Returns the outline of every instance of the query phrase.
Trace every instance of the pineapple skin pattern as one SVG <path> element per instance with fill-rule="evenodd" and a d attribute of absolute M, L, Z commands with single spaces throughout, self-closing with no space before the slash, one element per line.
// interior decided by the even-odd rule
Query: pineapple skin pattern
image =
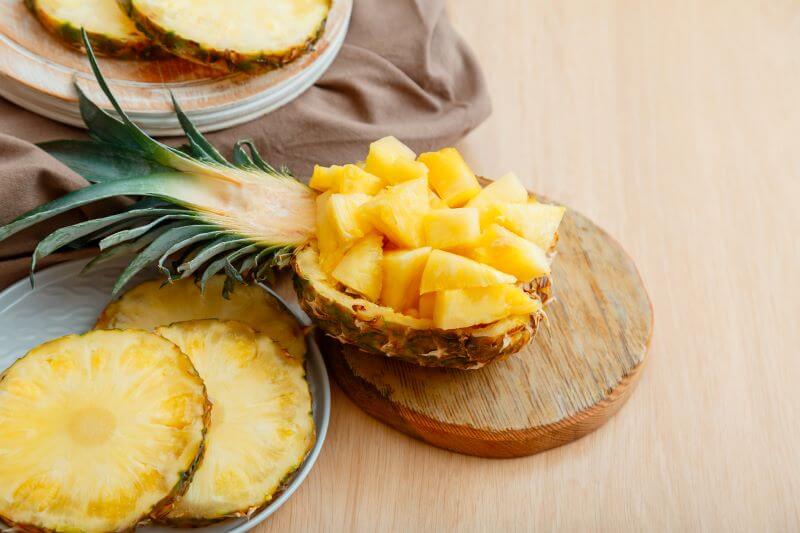
<path fill-rule="evenodd" d="M 223 50 L 211 48 L 191 39 L 180 37 L 174 32 L 162 27 L 137 8 L 134 0 L 119 0 L 120 5 L 141 32 L 171 53 L 186 60 L 230 72 L 258 73 L 280 68 L 295 60 L 312 49 L 324 32 L 327 19 L 323 20 L 316 30 L 309 35 L 303 43 L 281 51 L 250 53 L 227 49 Z"/>

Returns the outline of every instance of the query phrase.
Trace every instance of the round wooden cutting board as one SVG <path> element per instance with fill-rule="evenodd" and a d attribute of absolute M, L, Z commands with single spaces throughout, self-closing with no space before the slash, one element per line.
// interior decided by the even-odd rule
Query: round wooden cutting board
<path fill-rule="evenodd" d="M 441 448 L 484 457 L 513 457 L 529 455 L 571 442 L 599 427 L 619 409 L 631 392 L 641 372 L 652 333 L 653 315 L 649 298 L 634 263 L 616 241 L 581 214 L 568 210 L 559 230 L 558 252 L 553 264 L 554 301 L 546 307 L 547 317 L 533 342 L 516 355 L 474 371 L 426 368 L 362 352 L 327 337 L 322 340 L 329 369 L 348 396 L 364 411 L 403 432 Z"/>

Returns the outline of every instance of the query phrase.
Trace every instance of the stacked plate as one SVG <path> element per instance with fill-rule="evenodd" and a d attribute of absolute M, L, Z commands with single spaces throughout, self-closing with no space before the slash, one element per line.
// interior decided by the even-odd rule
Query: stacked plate
<path fill-rule="evenodd" d="M 172 110 L 170 90 L 201 131 L 214 131 L 247 122 L 278 108 L 293 100 L 320 78 L 334 60 L 344 41 L 352 8 L 352 0 L 334 0 L 324 32 L 313 50 L 283 68 L 262 75 L 220 74 L 212 69 L 174 58 L 150 61 L 132 61 L 101 58 L 101 66 L 112 90 L 131 117 L 153 136 L 181 135 L 182 131 Z M 64 46 L 45 31 L 27 11 L 22 0 L 0 0 L 0 96 L 42 116 L 83 128 L 73 82 L 77 81 L 92 100 L 105 107 L 110 107 L 95 81 L 85 56 Z"/>

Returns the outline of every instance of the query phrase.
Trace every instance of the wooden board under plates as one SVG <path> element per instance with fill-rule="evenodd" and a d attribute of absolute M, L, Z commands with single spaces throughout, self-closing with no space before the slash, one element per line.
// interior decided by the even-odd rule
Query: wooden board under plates
<path fill-rule="evenodd" d="M 253 76 L 242 73 L 228 74 L 176 58 L 147 61 L 100 58 L 101 67 L 114 94 L 133 119 L 153 135 L 172 135 L 180 133 L 179 124 L 172 111 L 169 90 L 173 92 L 181 105 L 202 131 L 213 131 L 251 120 L 292 100 L 313 84 L 333 61 L 344 40 L 352 8 L 352 0 L 334 0 L 324 32 L 314 49 L 283 68 L 267 73 Z M 111 108 L 94 79 L 85 55 L 66 46 L 47 32 L 27 10 L 21 0 L 0 0 L 0 95 L 21 106 L 55 120 L 82 127 L 73 80 L 75 78 L 91 99 L 104 107 Z"/>
<path fill-rule="evenodd" d="M 614 239 L 579 213 L 568 210 L 559 230 L 558 252 L 553 265 L 554 301 L 546 307 L 547 317 L 533 342 L 516 355 L 472 371 L 426 368 L 362 352 L 328 337 L 322 340 L 329 369 L 349 397 L 366 412 L 405 433 L 442 448 L 483 457 L 511 457 L 529 455 L 570 442 L 598 428 L 620 408 L 631 392 L 641 372 L 653 329 L 653 314 L 649 298 L 634 263 Z"/>

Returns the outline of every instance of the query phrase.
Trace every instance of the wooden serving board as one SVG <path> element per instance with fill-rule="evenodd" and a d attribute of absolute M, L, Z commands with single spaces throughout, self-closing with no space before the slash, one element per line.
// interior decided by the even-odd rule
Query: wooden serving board
<path fill-rule="evenodd" d="M 546 307 L 547 317 L 533 342 L 516 355 L 478 370 L 431 369 L 368 354 L 326 337 L 322 339 L 328 367 L 346 394 L 367 413 L 407 434 L 441 448 L 482 457 L 518 457 L 532 454 L 571 442 L 598 428 L 620 408 L 632 391 L 643 367 L 653 328 L 653 314 L 650 301 L 633 261 L 613 238 L 579 213 L 568 210 L 559 230 L 558 252 L 553 265 L 554 301 Z"/>

